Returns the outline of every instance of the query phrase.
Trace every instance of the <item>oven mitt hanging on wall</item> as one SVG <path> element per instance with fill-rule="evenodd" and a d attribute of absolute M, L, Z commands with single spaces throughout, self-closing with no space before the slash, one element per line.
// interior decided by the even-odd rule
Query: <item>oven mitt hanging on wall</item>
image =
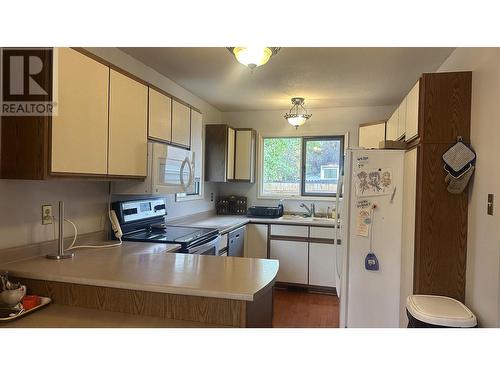
<path fill-rule="evenodd" d="M 474 171 L 474 164 L 476 159 L 476 155 L 473 150 L 463 143 L 459 137 L 456 144 L 451 147 L 443 154 L 442 159 L 445 163 L 444 168 L 447 172 L 447 176 L 445 178 L 445 182 L 447 185 L 447 190 L 453 194 L 459 194 L 465 189 Z"/>
<path fill-rule="evenodd" d="M 448 186 L 447 187 L 448 192 L 455 194 L 459 194 L 464 191 L 473 173 L 474 173 L 475 168 L 472 164 L 469 169 L 462 176 L 458 178 L 453 177 L 449 172 L 444 180 Z"/>

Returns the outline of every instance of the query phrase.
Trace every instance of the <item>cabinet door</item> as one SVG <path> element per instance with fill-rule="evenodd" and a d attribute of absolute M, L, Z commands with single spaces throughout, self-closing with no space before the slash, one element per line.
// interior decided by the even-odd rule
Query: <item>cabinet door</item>
<path fill-rule="evenodd" d="M 309 246 L 309 285 L 331 287 L 335 287 L 336 259 L 336 248 L 334 244 L 310 243 Z"/>
<path fill-rule="evenodd" d="M 410 92 L 407 97 L 406 127 L 406 140 L 408 141 L 413 139 L 418 136 L 418 118 L 419 96 L 419 82 L 417 82 Z"/>
<path fill-rule="evenodd" d="M 254 258 L 259 258 L 266 259 L 267 257 L 268 228 L 268 225 L 262 224 L 247 224 L 246 236 L 245 257 Z"/>
<path fill-rule="evenodd" d="M 107 171 L 108 145 L 108 103 L 109 71 L 108 67 L 70 48 L 58 48 L 57 71 L 56 89 L 58 93 L 57 99 L 58 105 L 58 114 L 52 117 L 51 154 L 51 173 L 73 173 L 105 175 Z"/>
<path fill-rule="evenodd" d="M 413 293 L 413 279 L 414 259 L 415 237 L 415 223 L 416 201 L 417 169 L 417 147 L 405 153 L 404 162 L 403 195 L 402 240 L 401 267 L 401 285 L 400 308 L 400 327 L 405 327 L 407 324 L 407 318 L 405 308 L 405 303 L 407 296 Z"/>
<path fill-rule="evenodd" d="M 235 160 L 235 130 L 231 128 L 228 128 L 227 138 L 228 136 L 227 145 L 227 168 L 226 172 L 227 180 L 233 180 L 234 178 Z"/>
<path fill-rule="evenodd" d="M 109 128 L 109 155 L 108 174 L 120 176 L 146 176 L 147 172 L 147 125 L 148 103 L 148 88 L 144 85 L 118 72 L 111 70 L 110 81 L 110 105 Z"/>
<path fill-rule="evenodd" d="M 404 139 L 406 128 L 406 111 L 407 103 L 406 96 L 403 101 L 401 103 L 398 108 L 398 128 L 397 139 Z"/>
<path fill-rule="evenodd" d="M 284 282 L 302 284 L 308 284 L 308 243 L 306 242 L 271 240 L 270 247 L 270 259 L 279 259 L 279 269 L 277 279 L 277 281 Z"/>
<path fill-rule="evenodd" d="M 254 182 L 254 169 L 255 147 L 255 133 L 252 129 L 246 130 L 242 130 L 236 129 L 235 142 L 235 179 L 250 182 Z"/>
<path fill-rule="evenodd" d="M 202 114 L 196 111 L 191 110 L 191 150 L 194 154 L 195 166 L 195 177 L 202 179 L 203 163 L 203 133 Z"/>
<path fill-rule="evenodd" d="M 187 106 L 173 99 L 172 108 L 172 142 L 176 144 L 189 148 L 191 146 L 190 143 L 191 124 L 190 123 L 191 118 L 190 113 L 190 108 Z"/>
<path fill-rule="evenodd" d="M 171 98 L 149 87 L 149 121 L 148 134 L 151 138 L 167 142 L 171 141 L 172 131 L 172 119 L 171 112 L 172 102 Z"/>
<path fill-rule="evenodd" d="M 398 129 L 398 109 L 396 109 L 387 122 L 386 134 L 386 138 L 387 140 L 391 140 L 393 141 L 397 139 Z"/>
<path fill-rule="evenodd" d="M 359 131 L 358 144 L 360 148 L 379 148 L 379 143 L 385 140 L 386 125 L 385 121 L 380 123 L 368 124 L 364 124 L 359 126 Z"/>

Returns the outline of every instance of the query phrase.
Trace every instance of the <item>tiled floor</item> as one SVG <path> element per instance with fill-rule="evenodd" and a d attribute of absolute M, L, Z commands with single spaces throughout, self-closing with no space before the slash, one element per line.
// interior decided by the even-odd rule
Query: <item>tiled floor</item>
<path fill-rule="evenodd" d="M 275 289 L 274 300 L 274 306 L 273 327 L 278 328 L 338 328 L 339 324 L 339 300 L 337 296 L 313 293 L 309 293 L 301 290 L 297 290 Z"/>

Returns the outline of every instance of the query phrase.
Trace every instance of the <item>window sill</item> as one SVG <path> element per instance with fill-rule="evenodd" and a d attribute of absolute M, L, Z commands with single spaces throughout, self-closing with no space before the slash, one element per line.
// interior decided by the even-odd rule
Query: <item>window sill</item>
<path fill-rule="evenodd" d="M 335 202 L 337 198 L 335 197 L 313 196 L 266 196 L 258 195 L 256 200 L 276 200 L 278 201 L 282 199 L 285 201 L 324 201 Z M 339 200 L 342 201 L 342 197 L 340 197 Z"/>

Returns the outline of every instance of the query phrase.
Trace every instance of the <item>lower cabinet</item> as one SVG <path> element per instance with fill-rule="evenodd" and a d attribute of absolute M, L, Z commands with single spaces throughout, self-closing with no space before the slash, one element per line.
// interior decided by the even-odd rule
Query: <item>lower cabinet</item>
<path fill-rule="evenodd" d="M 268 224 L 247 224 L 245 234 L 246 238 L 245 245 L 245 257 L 267 259 Z"/>
<path fill-rule="evenodd" d="M 336 257 L 336 248 L 334 244 L 313 243 L 309 243 L 309 285 L 331 287 L 335 287 Z"/>
<path fill-rule="evenodd" d="M 277 279 L 277 281 L 282 282 L 302 284 L 308 284 L 308 242 L 289 241 L 279 240 L 270 240 L 270 258 L 279 260 L 280 264 Z"/>

